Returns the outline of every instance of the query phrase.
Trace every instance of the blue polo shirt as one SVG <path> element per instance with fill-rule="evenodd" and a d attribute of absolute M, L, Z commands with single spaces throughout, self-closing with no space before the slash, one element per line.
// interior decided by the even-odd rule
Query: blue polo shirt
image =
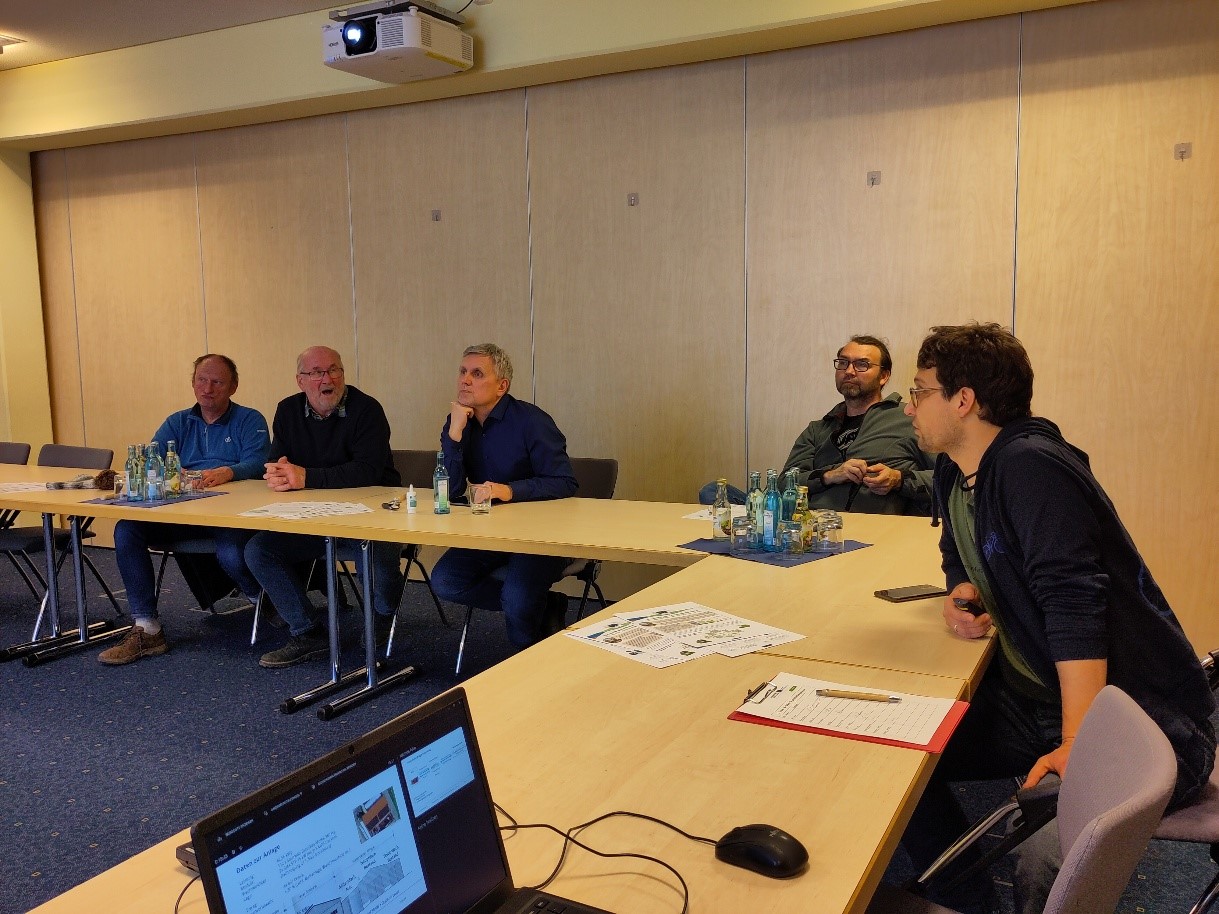
<path fill-rule="evenodd" d="M 183 469 L 204 470 L 227 466 L 233 470 L 235 480 L 258 478 L 264 474 L 270 446 L 270 438 L 265 418 L 256 410 L 230 402 L 229 409 L 216 422 L 209 425 L 203 418 L 199 405 L 171 414 L 157 430 L 155 439 L 163 457 L 169 440 L 175 441 Z"/>
<path fill-rule="evenodd" d="M 514 501 L 548 500 L 574 496 L 578 488 L 566 449 L 565 438 L 549 415 L 533 404 L 505 394 L 481 424 L 472 417 L 465 427 L 461 442 L 453 442 L 448 433 L 452 417 L 446 418 L 441 435 L 441 447 L 450 481 L 450 491 L 455 497 L 464 495 L 467 481 L 504 483 L 511 487 Z"/>

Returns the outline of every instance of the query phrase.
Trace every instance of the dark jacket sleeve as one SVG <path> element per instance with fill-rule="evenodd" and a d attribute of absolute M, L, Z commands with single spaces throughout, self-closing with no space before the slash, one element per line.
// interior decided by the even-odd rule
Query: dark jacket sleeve
<path fill-rule="evenodd" d="M 444 422 L 440 438 L 440 448 L 444 455 L 444 465 L 449 477 L 449 489 L 450 497 L 464 497 L 467 481 L 464 463 L 464 452 L 463 443 L 453 441 L 449 435 L 451 415 Z"/>
<path fill-rule="evenodd" d="M 285 447 L 285 442 L 288 431 L 288 412 L 291 408 L 292 398 L 288 398 L 280 402 L 277 406 L 272 425 L 272 439 L 267 456 L 267 462 L 276 462 L 282 457 L 288 456 Z"/>
<path fill-rule="evenodd" d="M 536 410 L 530 423 L 526 445 L 534 475 L 528 478 L 508 481 L 513 493 L 513 501 L 551 500 L 570 497 L 576 494 L 578 486 L 566 449 L 565 437 L 549 415 Z"/>
<path fill-rule="evenodd" d="M 1101 553 L 1102 533 L 1091 494 L 1081 484 L 1077 475 L 1056 457 L 1036 448 L 1027 448 L 1003 460 L 1002 472 L 996 474 L 996 503 L 1005 507 L 999 520 L 1005 554 L 992 549 L 987 562 L 1010 563 L 1023 570 L 1024 581 L 1033 602 L 1042 615 L 1052 662 L 1107 657 L 1107 610 L 1109 578 L 1104 569 Z"/>
<path fill-rule="evenodd" d="M 830 433 L 830 424 L 824 419 L 812 421 L 795 441 L 784 465 L 783 473 L 792 468 L 798 468 L 797 485 L 807 485 L 810 496 L 823 491 L 827 488 L 821 480 L 819 473 L 830 467 L 817 467 L 815 462 L 817 453 L 825 445 Z M 814 470 L 818 471 L 816 475 L 812 475 Z"/>

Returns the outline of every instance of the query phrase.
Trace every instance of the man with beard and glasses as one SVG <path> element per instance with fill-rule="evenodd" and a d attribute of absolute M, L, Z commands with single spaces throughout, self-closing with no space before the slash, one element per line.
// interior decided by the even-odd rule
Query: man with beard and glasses
<path fill-rule="evenodd" d="M 808 486 L 809 507 L 880 514 L 930 514 L 932 458 L 919 449 L 909 418 L 904 415 L 900 394 L 883 395 L 883 389 L 892 374 L 892 359 L 884 341 L 871 335 L 856 335 L 839 349 L 833 362 L 836 388 L 844 399 L 819 420 L 812 421 L 794 443 L 783 470 L 798 468 L 798 484 Z"/>

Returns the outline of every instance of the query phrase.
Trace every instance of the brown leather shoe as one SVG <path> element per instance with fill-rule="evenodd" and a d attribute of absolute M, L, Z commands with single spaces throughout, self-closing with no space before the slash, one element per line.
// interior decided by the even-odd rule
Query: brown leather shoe
<path fill-rule="evenodd" d="M 154 656 L 166 653 L 169 649 L 163 630 L 151 635 L 138 625 L 133 625 L 125 637 L 117 644 L 100 653 L 98 658 L 101 663 L 109 665 L 125 665 L 146 656 Z"/>

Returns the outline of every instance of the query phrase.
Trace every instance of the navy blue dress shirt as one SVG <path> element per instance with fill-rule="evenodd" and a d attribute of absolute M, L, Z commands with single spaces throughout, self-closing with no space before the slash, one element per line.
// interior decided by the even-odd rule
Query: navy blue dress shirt
<path fill-rule="evenodd" d="M 451 416 L 445 420 L 441 435 L 441 446 L 450 480 L 450 493 L 455 497 L 465 495 L 467 481 L 504 483 L 511 487 L 514 501 L 548 500 L 573 496 L 578 488 L 566 449 L 566 440 L 550 416 L 532 403 L 519 400 L 505 393 L 482 424 L 472 417 L 464 428 L 461 442 L 453 442 L 449 435 Z"/>

